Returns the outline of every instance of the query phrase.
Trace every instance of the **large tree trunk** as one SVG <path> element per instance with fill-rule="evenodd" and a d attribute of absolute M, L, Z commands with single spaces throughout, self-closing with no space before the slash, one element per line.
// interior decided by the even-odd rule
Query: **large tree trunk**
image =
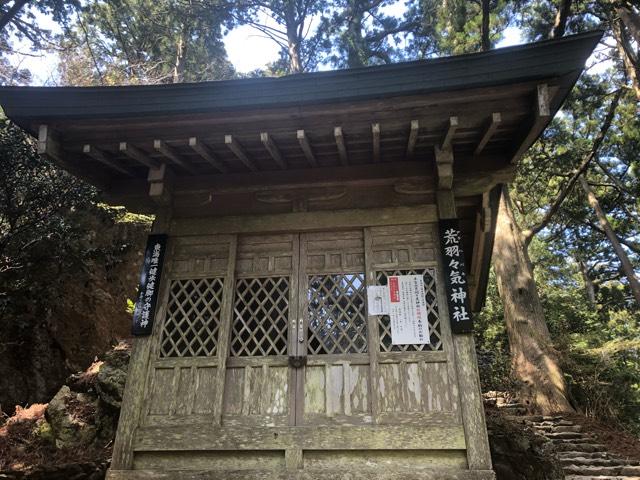
<path fill-rule="evenodd" d="M 630 288 L 637 304 L 640 306 L 640 283 L 637 278 L 633 267 L 617 236 L 614 231 L 604 213 L 595 194 L 586 180 L 582 175 L 579 180 L 581 185 L 587 196 L 588 202 L 595 212 L 600 226 L 611 243 L 613 248 L 621 263 L 623 271 L 628 280 Z"/>
<path fill-rule="evenodd" d="M 571 8 L 572 0 L 562 0 L 557 12 L 554 23 L 553 27 L 550 34 L 550 38 L 557 38 L 562 37 L 565 33 L 566 29 L 566 25 L 570 14 Z"/>
<path fill-rule="evenodd" d="M 640 62 L 634 54 L 633 48 L 629 39 L 624 30 L 625 25 L 622 20 L 617 19 L 613 19 L 612 24 L 612 29 L 616 42 L 617 49 L 622 60 L 625 69 L 631 81 L 633 90 L 638 100 L 640 100 Z"/>
<path fill-rule="evenodd" d="M 509 339 L 513 373 L 521 383 L 520 395 L 522 400 L 529 409 L 544 414 L 555 412 L 573 412 L 568 399 L 567 388 L 546 324 L 543 310 L 534 279 L 532 265 L 520 229 L 514 219 L 508 190 L 505 185 L 500 201 L 494 248 L 494 265 L 499 291 L 503 304 L 506 327 Z"/>
<path fill-rule="evenodd" d="M 596 292 L 594 283 L 590 276 L 586 263 L 582 259 L 578 259 L 578 263 L 580 270 L 585 286 L 585 291 L 589 305 L 593 308 L 597 307 L 596 300 Z"/>
<path fill-rule="evenodd" d="M 490 5 L 489 0 L 481 0 L 482 14 L 481 42 L 481 47 L 483 51 L 489 51 L 491 47 L 490 36 Z"/>

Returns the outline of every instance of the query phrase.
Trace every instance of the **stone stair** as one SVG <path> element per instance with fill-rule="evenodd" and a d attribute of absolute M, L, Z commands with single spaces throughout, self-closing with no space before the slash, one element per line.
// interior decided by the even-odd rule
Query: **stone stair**
<path fill-rule="evenodd" d="M 544 437 L 553 444 L 558 459 L 563 468 L 565 475 L 565 480 L 640 480 L 640 462 L 610 453 L 605 445 L 599 444 L 596 438 L 588 432 L 584 432 L 581 426 L 560 416 L 516 416 L 518 420 L 532 427 L 536 433 Z"/>

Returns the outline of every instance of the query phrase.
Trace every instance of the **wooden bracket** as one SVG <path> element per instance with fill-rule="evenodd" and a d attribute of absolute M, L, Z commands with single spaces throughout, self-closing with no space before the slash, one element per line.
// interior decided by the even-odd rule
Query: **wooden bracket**
<path fill-rule="evenodd" d="M 407 160 L 412 160 L 414 156 L 415 152 L 415 148 L 417 141 L 419 130 L 419 120 L 412 120 L 411 123 L 409 137 L 407 145 L 406 155 L 405 156 Z"/>
<path fill-rule="evenodd" d="M 189 137 L 189 145 L 192 150 L 209 163 L 220 172 L 223 173 L 229 172 L 227 168 L 214 154 L 209 147 L 208 147 L 203 143 L 199 141 L 197 137 Z"/>
<path fill-rule="evenodd" d="M 155 168 L 160 167 L 161 163 L 153 159 L 141 150 L 134 146 L 125 142 L 119 142 L 119 151 L 127 156 L 132 159 L 135 160 L 141 164 L 150 168 Z"/>
<path fill-rule="evenodd" d="M 317 167 L 318 165 L 317 161 L 314 154 L 308 138 L 306 135 L 304 130 L 297 130 L 297 138 L 299 142 L 300 146 L 304 153 L 307 160 L 312 167 Z"/>
<path fill-rule="evenodd" d="M 514 151 L 511 157 L 511 164 L 516 163 L 533 143 L 541 133 L 551 119 L 551 104 L 553 95 L 557 88 L 550 87 L 546 84 L 539 84 L 536 89 L 536 96 L 534 108 L 534 113 L 530 121 L 521 134 L 520 140 L 516 143 Z"/>
<path fill-rule="evenodd" d="M 127 167 L 121 165 L 110 157 L 107 153 L 89 144 L 85 144 L 83 147 L 83 153 L 95 160 L 111 168 L 112 169 L 131 177 L 135 177 L 135 173 Z"/>
<path fill-rule="evenodd" d="M 372 147 L 373 153 L 373 159 L 374 163 L 380 162 L 380 124 L 375 122 L 372 126 L 372 139 L 373 143 Z"/>
<path fill-rule="evenodd" d="M 225 135 L 225 144 L 246 167 L 250 170 L 254 172 L 258 171 L 257 167 L 251 159 L 249 158 L 241 144 L 231 135 Z"/>
<path fill-rule="evenodd" d="M 453 153 L 451 148 L 442 149 L 435 145 L 435 153 L 438 183 L 438 189 L 441 190 L 451 189 L 453 185 Z"/>
<path fill-rule="evenodd" d="M 62 168 L 75 176 L 89 180 L 93 185 L 102 190 L 106 190 L 110 184 L 109 179 L 104 177 L 104 175 L 96 174 L 81 168 L 79 164 L 70 162 L 66 159 L 62 148 L 58 141 L 54 138 L 51 129 L 48 125 L 44 124 L 39 126 L 37 144 L 37 153 L 42 156 L 48 159 Z"/>
<path fill-rule="evenodd" d="M 479 155 L 490 140 L 493 135 L 500 124 L 502 120 L 500 112 L 494 112 L 488 125 L 485 131 L 474 152 L 475 155 Z"/>
<path fill-rule="evenodd" d="M 267 132 L 260 133 L 260 138 L 262 143 L 278 166 L 282 169 L 286 169 L 287 165 L 280 151 L 277 146 L 273 140 Z"/>
<path fill-rule="evenodd" d="M 348 159 L 348 155 L 342 127 L 336 126 L 334 129 L 334 135 L 339 156 L 342 165 L 346 166 L 349 164 Z"/>
<path fill-rule="evenodd" d="M 452 141 L 456 131 L 459 125 L 459 120 L 457 116 L 450 116 L 446 133 L 440 145 L 440 150 L 445 150 L 451 147 Z"/>
<path fill-rule="evenodd" d="M 197 175 L 198 173 L 192 166 L 183 161 L 174 149 L 161 140 L 157 139 L 154 142 L 154 149 L 170 160 L 174 163 L 186 170 L 193 175 Z"/>
<path fill-rule="evenodd" d="M 284 204 L 288 203 L 292 204 L 293 211 L 307 211 L 308 202 L 324 202 L 342 199 L 346 194 L 346 188 L 316 188 L 314 189 L 295 189 L 288 191 L 268 191 L 256 192 L 255 196 L 256 200 L 262 203 L 273 204 Z"/>
<path fill-rule="evenodd" d="M 163 163 L 158 167 L 150 167 L 147 179 L 149 183 L 149 197 L 157 204 L 163 206 L 167 206 L 171 204 L 174 179 L 173 174 L 167 165 Z"/>

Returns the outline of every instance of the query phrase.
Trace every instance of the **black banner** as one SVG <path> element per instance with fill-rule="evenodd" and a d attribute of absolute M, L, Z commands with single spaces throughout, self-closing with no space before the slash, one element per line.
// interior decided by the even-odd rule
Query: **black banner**
<path fill-rule="evenodd" d="M 154 234 L 148 236 L 143 266 L 140 278 L 138 293 L 133 318 L 132 334 L 137 336 L 150 335 L 152 330 L 160 284 L 162 270 L 167 240 L 167 234 Z"/>
<path fill-rule="evenodd" d="M 445 288 L 449 310 L 451 328 L 453 333 L 469 333 L 473 331 L 473 324 L 468 293 L 468 286 L 464 258 L 461 233 L 457 218 L 439 221 L 439 233 L 442 257 L 444 268 Z"/>

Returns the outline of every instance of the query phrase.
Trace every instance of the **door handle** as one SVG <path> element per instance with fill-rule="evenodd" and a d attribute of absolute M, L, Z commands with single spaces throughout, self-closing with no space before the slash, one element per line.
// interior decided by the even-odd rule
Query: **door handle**
<path fill-rule="evenodd" d="M 298 342 L 303 344 L 304 340 L 303 321 L 303 320 L 301 317 L 298 321 Z"/>

